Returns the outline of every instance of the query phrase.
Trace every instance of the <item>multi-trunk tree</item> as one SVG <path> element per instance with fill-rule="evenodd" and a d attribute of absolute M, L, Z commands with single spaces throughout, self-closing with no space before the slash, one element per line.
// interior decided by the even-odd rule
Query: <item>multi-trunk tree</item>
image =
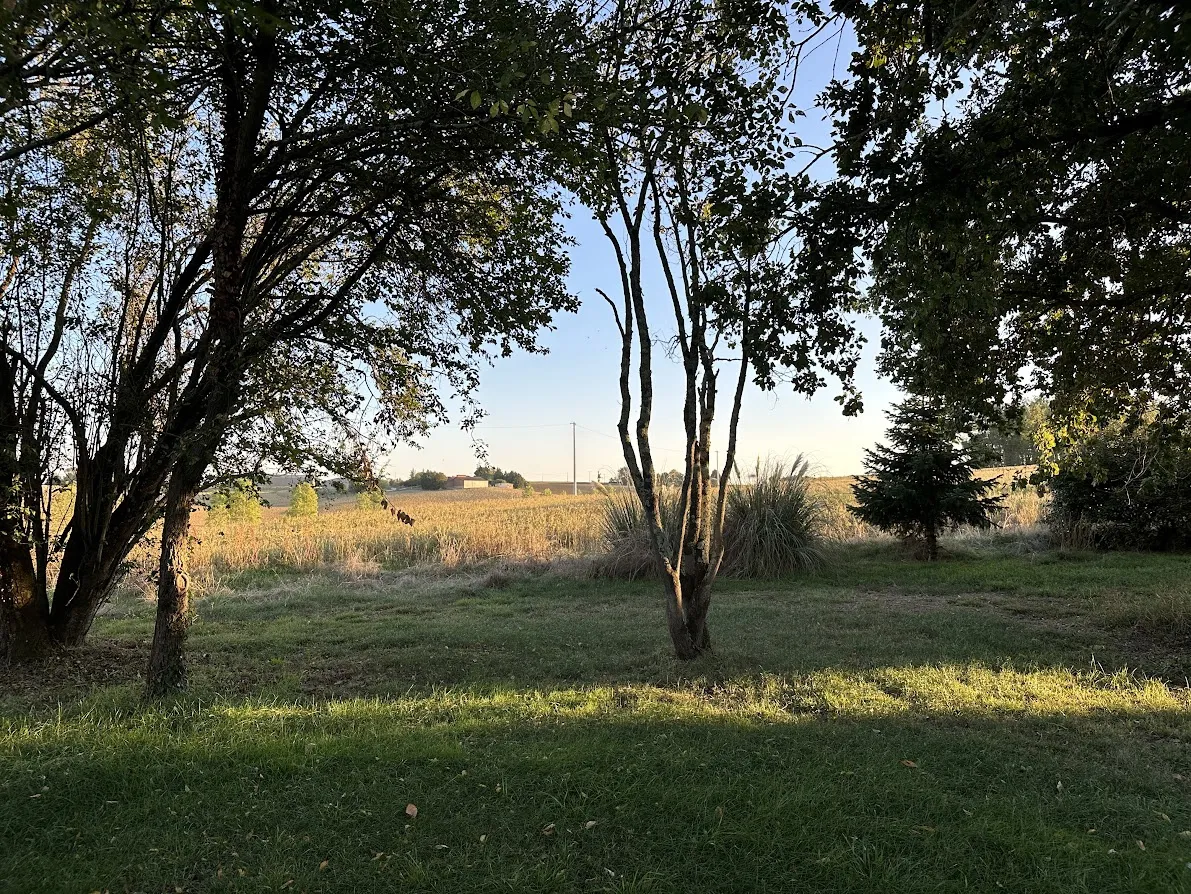
<path fill-rule="evenodd" d="M 823 371 L 837 375 L 846 385 L 841 400 L 848 411 L 858 406 L 850 385 L 858 345 L 846 311 L 846 289 L 810 289 L 807 281 L 820 276 L 843 282 L 836 272 L 823 272 L 802 250 L 802 234 L 818 189 L 804 169 L 820 152 L 805 153 L 790 124 L 797 116 L 789 95 L 801 55 L 835 25 L 812 4 L 648 2 L 620 3 L 597 27 L 624 35 L 602 59 L 602 88 L 588 122 L 588 165 L 579 188 L 611 244 L 620 276 L 615 300 L 606 294 L 621 337 L 619 430 L 628 476 L 642 505 L 664 587 L 667 623 L 677 657 L 691 659 L 710 648 L 708 618 L 712 589 L 724 556 L 723 528 L 728 475 L 713 483 L 710 464 L 713 425 L 727 403 L 725 468 L 733 468 L 743 393 L 750 380 L 767 390 L 781 383 L 805 395 L 824 385 Z M 663 524 L 651 441 L 659 340 L 667 342 L 682 371 L 682 401 L 666 409 L 681 419 L 685 436 L 685 461 L 680 488 L 677 535 L 672 537 Z M 646 284 L 654 273 L 662 284 L 652 291 Z"/>
<path fill-rule="evenodd" d="M 412 7 L 385 3 L 265 3 L 239 15 L 232 6 L 186 10 L 170 52 L 190 89 L 173 98 L 169 120 L 116 114 L 76 137 L 23 153 L 3 170 L 19 197 L 9 228 L 3 310 L 4 352 L 0 400 L 0 655 L 9 660 L 37 656 L 53 643 L 80 644 L 130 550 L 159 518 L 163 522 L 153 686 L 167 689 L 182 680 L 181 646 L 187 618 L 186 547 L 191 507 L 222 454 L 265 449 L 295 463 L 312 447 L 300 417 L 317 412 L 326 431 L 351 430 L 361 412 L 393 431 L 442 412 L 430 377 L 439 375 L 463 391 L 475 384 L 478 358 L 533 344 L 554 310 L 568 306 L 554 200 L 544 186 L 536 138 L 555 123 L 574 24 L 571 13 L 513 2 Z M 57 531 L 45 484 L 54 468 L 77 469 L 73 513 Z M 58 233 L 29 222 L 35 207 L 70 224 Z M 499 102 L 529 114 L 496 115 L 490 106 Z"/>

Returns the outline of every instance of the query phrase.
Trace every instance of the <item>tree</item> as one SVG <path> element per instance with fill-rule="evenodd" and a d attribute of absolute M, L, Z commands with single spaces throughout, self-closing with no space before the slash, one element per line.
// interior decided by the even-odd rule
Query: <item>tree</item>
<path fill-rule="evenodd" d="M 169 101 L 193 85 L 186 77 L 194 72 L 174 67 L 180 31 L 192 23 L 192 8 L 159 0 L 112 3 L 82 3 L 69 0 L 40 0 L 36 2 L 6 3 L 0 21 L 0 163 L 69 139 L 130 112 L 159 119 L 176 112 Z M 227 16 L 240 19 L 251 11 L 251 5 L 230 0 L 222 6 Z"/>
<path fill-rule="evenodd" d="M 1087 414 L 1061 431 L 1049 456 L 1053 470 L 1047 482 L 1053 494 L 1048 523 L 1063 540 L 1106 549 L 1152 550 L 1185 550 L 1191 547 L 1191 418 L 1175 419 L 1154 404 L 1143 399 L 1115 418 L 1102 420 Z"/>
<path fill-rule="evenodd" d="M 424 470 L 413 475 L 407 484 L 418 487 L 424 490 L 440 490 L 445 487 L 447 479 L 446 473 L 428 470 Z"/>
<path fill-rule="evenodd" d="M 975 468 L 1036 465 L 1040 458 L 1039 435 L 1049 409 L 1049 403 L 1041 398 L 1036 398 L 1020 409 L 1006 408 L 997 413 L 995 421 L 990 425 L 986 425 L 971 434 L 968 440 L 968 447 Z"/>
<path fill-rule="evenodd" d="M 510 483 L 517 489 L 525 488 L 526 480 L 523 475 L 512 470 L 506 470 L 493 466 L 479 466 L 475 472 L 475 476 L 493 482 L 501 481 Z"/>
<path fill-rule="evenodd" d="M 882 365 L 915 392 L 946 394 L 966 406 L 996 408 L 1008 394 L 1036 388 L 1052 396 L 1059 415 L 1088 408 L 1113 415 L 1136 393 L 1184 409 L 1191 394 L 1191 70 L 1191 7 L 1175 0 L 1088 3 L 1081 0 L 1043 0 L 1031 3 L 934 0 L 840 1 L 834 5 L 852 18 L 861 47 L 849 67 L 850 80 L 829 92 L 840 123 L 838 165 L 856 189 L 838 189 L 835 223 L 818 231 L 837 258 L 863 247 L 870 261 L 871 296 L 888 326 Z"/>
<path fill-rule="evenodd" d="M 309 482 L 300 482 L 291 489 L 289 505 L 286 515 L 293 517 L 307 517 L 317 515 L 319 507 L 319 501 L 318 494 Z"/>
<path fill-rule="evenodd" d="M 934 562 L 938 557 L 938 538 L 944 531 L 963 525 L 987 529 L 993 525 L 989 513 L 997 507 L 1002 497 L 987 495 L 996 485 L 997 479 L 983 480 L 972 477 L 972 457 L 961 441 L 959 427 L 938 401 L 912 397 L 895 406 L 889 415 L 892 424 L 886 434 L 889 443 L 864 452 L 866 476 L 852 484 L 855 504 L 847 508 L 862 521 L 920 546 L 926 559 Z"/>
<path fill-rule="evenodd" d="M 185 558 L 191 506 L 221 455 L 264 446 L 295 462 L 316 445 L 298 420 L 307 412 L 334 417 L 350 435 L 361 403 L 360 371 L 370 376 L 382 399 L 368 411 L 390 430 L 429 424 L 444 412 L 431 383 L 436 372 L 465 393 L 475 386 L 478 358 L 533 345 L 554 310 L 574 304 L 563 289 L 555 199 L 545 192 L 538 139 L 562 80 L 565 44 L 574 35 L 568 12 L 526 7 L 512 0 L 455 13 L 441 6 L 267 3 L 245 22 L 212 6 L 196 10 L 180 33 L 176 61 L 187 77 L 185 115 L 130 128 L 97 123 L 83 140 L 61 140 L 13 160 L 3 175 L 20 186 L 10 226 L 26 234 L 8 241 L 11 275 L 4 281 L 0 464 L 0 645 L 4 659 L 40 655 L 50 643 L 80 644 L 134 544 L 164 516 L 154 667 L 178 668 L 186 617 Z M 42 471 L 53 453 L 65 453 L 78 468 L 78 493 L 72 525 L 52 543 L 46 534 Z M 25 213 L 43 206 L 73 223 L 62 231 L 41 230 L 69 251 L 37 243 Z M 489 114 L 475 96 L 545 109 L 537 121 Z M 47 581 L 52 553 L 61 563 L 51 606 Z M 183 676 L 173 669 L 161 676 L 167 689 Z"/>
<path fill-rule="evenodd" d="M 814 4 L 797 5 L 799 37 L 792 36 L 785 6 L 771 3 L 729 4 L 684 0 L 677 3 L 648 2 L 620 6 L 601 26 L 619 30 L 626 39 L 603 58 L 604 95 L 590 128 L 589 171 L 578 187 L 611 244 L 619 275 L 619 299 L 606 296 L 621 338 L 619 431 L 628 477 L 643 507 L 664 588 L 667 623 L 677 657 L 690 660 L 711 648 L 707 620 L 713 586 L 724 556 L 723 529 L 727 481 L 710 486 L 711 433 L 720 395 L 719 378 L 731 362 L 726 467 L 733 467 L 742 396 L 749 380 L 768 390 L 783 382 L 796 393 L 810 394 L 824 384 L 824 370 L 845 382 L 841 403 L 854 412 L 859 404 L 849 385 L 856 361 L 854 331 L 839 292 L 821 300 L 806 288 L 805 278 L 835 276 L 801 251 L 802 229 L 818 189 L 795 159 L 802 145 L 787 123 L 797 119 L 790 90 L 800 54 L 833 27 Z M 675 327 L 671 347 L 685 375 L 682 408 L 685 448 L 676 537 L 671 537 L 662 521 L 650 435 L 654 408 L 653 357 L 659 312 Z M 651 262 L 660 269 L 664 285 L 656 303 L 647 296 L 644 271 Z"/>
<path fill-rule="evenodd" d="M 385 500 L 384 492 L 378 487 L 374 486 L 360 491 L 357 496 L 356 505 L 357 509 L 363 511 L 377 511 L 382 508 L 382 504 Z"/>
<path fill-rule="evenodd" d="M 250 479 L 241 478 L 219 485 L 214 491 L 210 499 L 209 516 L 209 524 L 219 526 L 229 524 L 255 524 L 260 521 L 262 504 L 256 483 Z"/>

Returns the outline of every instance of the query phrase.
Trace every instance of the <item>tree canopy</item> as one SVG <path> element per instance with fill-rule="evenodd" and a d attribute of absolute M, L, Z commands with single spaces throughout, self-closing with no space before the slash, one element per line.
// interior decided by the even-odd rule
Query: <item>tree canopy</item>
<path fill-rule="evenodd" d="M 539 142 L 566 77 L 575 31 L 574 11 L 512 1 L 474 4 L 265 3 L 245 11 L 231 5 L 171 11 L 170 116 L 112 114 L 65 138 L 51 117 L 37 124 L 52 138 L 8 160 L 3 170 L 12 203 L 5 221 L 4 348 L 0 456 L 4 557 L 18 563 L 33 543 L 35 568 L 4 567 L 4 582 L 19 581 L 20 597 L 0 592 L 0 628 L 14 630 L 11 607 L 18 603 L 45 640 L 80 643 L 130 549 L 164 512 L 162 580 L 178 579 L 190 504 L 222 457 L 230 477 L 240 458 L 268 454 L 284 464 L 329 457 L 367 424 L 400 436 L 444 415 L 435 378 L 466 394 L 475 384 L 484 357 L 533 347 L 555 310 L 574 306 L 561 281 L 567 265 Z M 77 500 L 69 529 L 51 540 L 41 482 L 53 468 L 78 468 Z M 495 115 L 475 101 L 476 91 L 540 113 Z M 61 558 L 51 606 L 47 583 L 51 554 Z M 365 459 L 349 448 L 343 462 Z"/>
<path fill-rule="evenodd" d="M 1115 406 L 1139 391 L 1184 407 L 1191 389 L 1191 7 L 1177 1 L 1088 3 L 1081 0 L 837 1 L 834 6 L 853 20 L 860 45 L 849 66 L 849 80 L 834 85 L 827 97 L 837 113 L 838 163 L 849 185 L 837 187 L 835 224 L 823 228 L 822 244 L 846 264 L 857 250 L 869 259 L 870 295 L 887 323 L 883 368 L 920 393 L 946 393 L 974 408 L 999 406 L 1006 396 L 1035 388 L 1055 397 L 1055 407 Z"/>

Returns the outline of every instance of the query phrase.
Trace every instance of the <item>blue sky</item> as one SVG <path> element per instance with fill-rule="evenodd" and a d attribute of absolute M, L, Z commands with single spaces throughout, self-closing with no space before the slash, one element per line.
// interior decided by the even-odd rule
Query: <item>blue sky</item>
<path fill-rule="evenodd" d="M 605 479 L 625 463 L 615 436 L 619 411 L 618 376 L 619 338 L 608 307 L 595 293 L 596 287 L 618 295 L 619 283 L 611 248 L 588 211 L 576 205 L 566 227 L 575 240 L 569 286 L 583 304 L 577 313 L 558 316 L 555 330 L 542 335 L 546 355 L 515 355 L 484 370 L 478 397 L 487 415 L 474 435 L 485 442 L 491 463 L 516 470 L 532 480 L 569 480 L 571 475 L 571 422 L 578 423 L 578 478 L 582 482 L 601 474 Z M 895 386 L 876 377 L 874 366 L 880 331 L 876 320 L 860 320 L 860 328 L 867 338 L 858 380 L 866 410 L 860 417 L 844 418 L 832 398 L 839 391 L 832 384 L 810 399 L 782 390 L 764 393 L 751 385 L 745 399 L 739 431 L 738 464 L 748 468 L 757 456 L 790 460 L 803 453 L 818 473 L 840 475 L 861 472 L 862 451 L 880 439 L 886 423 L 883 411 L 899 396 Z M 389 474 L 403 477 L 412 469 L 430 468 L 450 474 L 469 473 L 477 466 L 474 438 L 454 425 L 442 427 L 420 442 L 420 448 L 401 446 L 386 461 Z M 682 467 L 681 370 L 661 352 L 655 352 L 655 397 L 652 436 L 656 463 L 662 470 Z M 834 39 L 821 47 L 802 65 L 795 95 L 808 116 L 799 119 L 799 133 L 808 144 L 827 140 L 828 124 L 813 106 L 813 98 L 830 79 L 834 69 L 845 66 L 852 47 L 846 34 L 839 46 Z M 654 296 L 662 300 L 650 319 L 668 323 L 668 301 L 659 291 L 660 282 L 646 280 Z M 713 450 L 725 448 L 726 434 L 721 426 L 713 434 Z M 728 395 L 719 402 L 726 418 Z"/>

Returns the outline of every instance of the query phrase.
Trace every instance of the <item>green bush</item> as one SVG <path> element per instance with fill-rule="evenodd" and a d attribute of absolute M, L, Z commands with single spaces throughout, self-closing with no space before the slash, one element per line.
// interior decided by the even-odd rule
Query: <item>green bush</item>
<path fill-rule="evenodd" d="M 318 495 L 312 485 L 306 482 L 299 482 L 291 491 L 287 515 L 293 517 L 305 517 L 317 515 L 319 507 L 319 500 Z"/>
<path fill-rule="evenodd" d="M 653 550 L 643 508 L 634 488 L 606 490 L 601 532 L 607 549 L 601 563 L 602 570 L 611 576 L 630 580 L 657 573 L 658 568 L 656 555 Z M 662 523 L 672 541 L 679 535 L 677 519 L 680 494 L 678 489 L 661 487 L 657 490 Z"/>
<path fill-rule="evenodd" d="M 515 489 L 523 489 L 526 485 L 526 480 L 522 474 L 512 470 L 506 470 L 493 466 L 479 466 L 475 471 L 475 476 L 494 482 L 503 481 L 512 484 Z"/>
<path fill-rule="evenodd" d="M 1152 413 L 1139 420 L 1125 418 L 1081 432 L 1056 455 L 1057 470 L 1048 481 L 1053 493 L 1048 522 L 1062 542 L 1106 549 L 1132 549 L 1165 551 L 1191 549 L 1191 429 L 1186 422 L 1157 420 Z"/>
<path fill-rule="evenodd" d="M 239 524 L 254 524 L 260 522 L 262 505 L 256 483 L 248 479 L 242 478 L 218 486 L 211 495 L 209 522 L 218 525 L 230 523 Z"/>
<path fill-rule="evenodd" d="M 385 499 L 384 493 L 378 486 L 358 493 L 356 504 L 358 510 L 367 511 L 376 511 L 382 509 L 382 504 Z"/>

